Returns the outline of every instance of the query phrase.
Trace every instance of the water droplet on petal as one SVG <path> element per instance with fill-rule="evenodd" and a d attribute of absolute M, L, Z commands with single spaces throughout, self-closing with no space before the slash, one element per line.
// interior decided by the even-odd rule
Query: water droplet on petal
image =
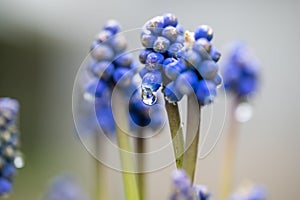
<path fill-rule="evenodd" d="M 249 121 L 252 118 L 253 112 L 252 106 L 248 103 L 240 103 L 237 107 L 235 111 L 235 116 L 236 120 L 242 123 Z"/>
<path fill-rule="evenodd" d="M 143 103 L 147 104 L 145 105 L 150 105 L 150 106 L 155 104 L 157 100 L 157 97 L 151 89 L 147 88 L 142 88 L 142 97 Z"/>

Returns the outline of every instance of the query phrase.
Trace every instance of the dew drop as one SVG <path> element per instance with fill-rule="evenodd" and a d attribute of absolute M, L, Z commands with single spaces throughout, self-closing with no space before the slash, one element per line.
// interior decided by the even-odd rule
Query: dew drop
<path fill-rule="evenodd" d="M 235 111 L 235 116 L 236 120 L 242 123 L 249 121 L 252 118 L 253 112 L 252 106 L 248 103 L 240 103 L 237 107 Z"/>
<path fill-rule="evenodd" d="M 157 97 L 151 89 L 144 87 L 142 89 L 142 99 L 144 104 L 149 105 L 150 105 L 150 106 L 155 104 L 157 100 Z"/>
<path fill-rule="evenodd" d="M 15 157 L 14 162 L 15 167 L 19 169 L 24 167 L 25 163 L 23 157 L 20 155 L 19 155 Z"/>

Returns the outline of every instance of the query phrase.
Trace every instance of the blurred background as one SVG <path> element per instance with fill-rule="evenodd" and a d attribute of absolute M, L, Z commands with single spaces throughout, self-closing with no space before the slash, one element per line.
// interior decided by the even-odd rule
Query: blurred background
<path fill-rule="evenodd" d="M 21 116 L 20 121 L 22 136 L 22 147 L 26 161 L 26 167 L 20 171 L 16 178 L 14 193 L 7 199 L 12 200 L 29 200 L 41 199 L 51 179 L 65 172 L 73 174 L 79 179 L 82 186 L 91 195 L 93 191 L 93 160 L 76 136 L 72 115 L 72 89 L 77 71 L 87 55 L 91 41 L 107 20 L 112 18 L 118 20 L 122 25 L 123 30 L 141 27 L 146 20 L 166 12 L 174 12 L 186 29 L 193 30 L 200 24 L 209 24 L 215 31 L 214 44 L 221 52 L 227 44 L 236 39 L 244 40 L 253 48 L 262 65 L 262 78 L 261 89 L 254 102 L 254 115 L 251 121 L 241 125 L 235 165 L 234 186 L 246 179 L 263 184 L 268 189 L 269 199 L 299 199 L 300 174 L 298 171 L 300 167 L 300 135 L 297 127 L 300 117 L 300 107 L 298 103 L 300 98 L 299 79 L 300 70 L 297 63 L 300 28 L 297 22 L 299 16 L 300 2 L 295 0 L 257 1 L 184 1 L 178 2 L 169 0 L 161 1 L 146 1 L 134 0 L 130 1 L 62 0 L 0 0 L 0 96 L 10 96 L 18 99 L 21 104 Z M 212 153 L 198 163 L 197 182 L 208 186 L 215 195 L 218 191 L 224 134 Z M 148 186 L 150 199 L 166 199 L 170 191 L 170 173 L 174 168 L 174 164 L 161 170 L 148 174 L 149 179 Z M 108 182 L 111 199 L 123 199 L 122 192 L 121 173 L 107 168 L 111 178 Z M 224 102 L 225 98 L 221 94 L 217 101 Z M 128 43 L 139 43 L 139 39 L 132 39 Z M 214 115 L 223 115 L 216 110 Z"/>

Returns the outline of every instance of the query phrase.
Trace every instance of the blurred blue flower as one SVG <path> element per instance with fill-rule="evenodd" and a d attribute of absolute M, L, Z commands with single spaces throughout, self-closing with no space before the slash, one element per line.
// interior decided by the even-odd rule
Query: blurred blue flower
<path fill-rule="evenodd" d="M 51 183 L 46 194 L 43 199 L 46 200 L 87 200 L 89 199 L 83 190 L 73 177 L 68 175 L 63 175 L 65 176 L 60 176 L 55 178 Z"/>
<path fill-rule="evenodd" d="M 227 60 L 222 71 L 225 89 L 230 92 L 237 96 L 237 97 L 242 99 L 247 97 L 251 95 L 257 91 L 259 74 L 259 67 L 257 62 L 255 58 L 250 54 L 250 50 L 244 43 L 240 42 L 235 42 L 232 46 Z"/>
<path fill-rule="evenodd" d="M 17 128 L 17 117 L 19 109 L 19 105 L 17 101 L 13 99 L 9 98 L 0 98 L 0 157 L 0 196 L 9 194 L 12 190 L 13 179 L 16 173 L 16 168 L 21 168 L 23 164 L 20 156 L 19 149 L 19 132 Z"/>
<path fill-rule="evenodd" d="M 92 100 L 91 102 L 95 103 L 95 110 L 98 122 L 100 127 L 105 134 L 110 134 L 115 133 L 115 121 L 113 115 L 111 102 L 113 90 L 117 87 L 121 88 L 122 94 L 125 102 L 129 101 L 129 112 L 132 131 L 134 131 L 141 127 L 149 126 L 149 128 L 154 129 L 158 128 L 162 123 L 162 113 L 147 106 L 141 101 L 141 90 L 136 83 L 134 79 L 135 73 L 137 73 L 136 69 L 138 65 L 133 58 L 132 54 L 125 52 L 127 44 L 126 39 L 118 32 L 121 30 L 119 24 L 114 20 L 108 22 L 97 36 L 91 47 L 91 53 L 92 59 L 87 69 L 89 73 L 91 82 L 85 87 L 85 99 Z M 162 65 L 163 55 L 159 54 L 160 53 L 153 54 L 152 51 L 145 50 L 140 56 L 140 60 L 148 65 L 149 69 L 153 66 Z M 146 83 L 156 84 L 154 87 L 158 89 L 160 87 L 162 80 L 161 74 L 155 71 L 151 73 L 150 71 L 146 70 L 147 75 L 144 79 Z M 152 53 L 152 57 L 147 55 Z M 138 93 L 139 98 L 136 97 Z M 148 42 L 145 38 L 145 42 Z"/>
<path fill-rule="evenodd" d="M 116 86 L 122 88 L 123 93 L 126 94 L 126 92 L 131 86 L 134 73 L 137 64 L 134 60 L 132 54 L 125 52 L 127 46 L 127 42 L 123 35 L 120 32 L 121 28 L 118 22 L 114 20 L 109 20 L 104 26 L 102 31 L 97 36 L 91 47 L 91 55 L 92 59 L 87 69 L 90 75 L 90 83 L 86 85 L 85 94 L 85 99 L 90 100 L 94 103 L 98 123 L 100 127 L 105 134 L 111 134 L 115 133 L 115 124 L 112 111 L 111 102 L 112 94 L 113 90 Z"/>

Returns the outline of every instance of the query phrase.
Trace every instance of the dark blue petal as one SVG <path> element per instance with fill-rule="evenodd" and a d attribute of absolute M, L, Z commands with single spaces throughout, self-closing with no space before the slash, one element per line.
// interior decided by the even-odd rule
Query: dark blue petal
<path fill-rule="evenodd" d="M 195 39 L 197 40 L 201 38 L 205 38 L 209 41 L 211 41 L 213 37 L 213 32 L 212 28 L 206 25 L 202 25 L 198 27 L 195 31 Z"/>
<path fill-rule="evenodd" d="M 210 81 L 200 80 L 202 81 L 199 81 L 197 90 L 196 95 L 198 99 L 201 104 L 202 105 L 206 105 L 212 103 L 216 95 L 216 87 L 214 83 Z"/>

